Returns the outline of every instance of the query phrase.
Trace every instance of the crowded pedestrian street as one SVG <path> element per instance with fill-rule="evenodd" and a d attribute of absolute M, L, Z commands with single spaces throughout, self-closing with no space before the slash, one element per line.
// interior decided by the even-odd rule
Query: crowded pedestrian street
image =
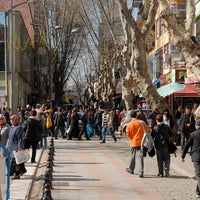
<path fill-rule="evenodd" d="M 192 200 L 196 198 L 195 193 L 196 181 L 194 177 L 194 172 L 192 163 L 189 155 L 187 155 L 185 163 L 180 162 L 180 151 L 178 148 L 177 157 L 173 155 L 171 157 L 171 168 L 169 177 L 157 177 L 157 166 L 156 157 L 145 157 L 144 164 L 144 177 L 140 178 L 137 173 L 137 168 L 134 175 L 126 172 L 130 157 L 130 153 L 129 142 L 126 136 L 121 137 L 118 136 L 118 140 L 115 144 L 110 136 L 107 136 L 107 142 L 101 145 L 98 138 L 92 136 L 92 140 L 85 140 L 79 141 L 75 139 L 71 140 L 62 139 L 54 140 L 55 151 L 53 173 L 53 177 L 51 193 L 52 199 L 57 200 L 77 200 L 81 199 L 106 200 L 114 199 L 129 200 L 151 200 Z M 33 197 L 29 194 L 31 189 L 31 181 L 39 179 L 43 176 L 36 173 L 35 172 L 37 168 L 43 169 L 45 164 L 45 159 L 41 159 L 41 157 L 47 157 L 48 149 L 41 149 L 37 151 L 36 164 L 29 161 L 26 163 L 27 173 L 22 176 L 20 180 L 12 180 L 10 193 L 11 197 L 10 200 L 31 199 L 42 199 L 42 188 L 39 188 L 39 192 Z M 38 182 L 38 188 L 43 184 Z"/>

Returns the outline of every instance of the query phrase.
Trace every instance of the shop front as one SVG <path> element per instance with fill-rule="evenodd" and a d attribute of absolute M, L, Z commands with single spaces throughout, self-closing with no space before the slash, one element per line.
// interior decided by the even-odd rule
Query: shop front
<path fill-rule="evenodd" d="M 188 105 L 192 107 L 196 103 L 200 104 L 200 83 L 197 77 L 189 70 L 187 70 L 187 77 L 185 79 L 185 85 L 183 90 L 180 90 L 174 93 L 174 101 L 177 105 L 181 105 L 183 108 L 186 104 L 188 107 Z"/>
<path fill-rule="evenodd" d="M 195 83 L 190 80 L 194 80 L 194 79 L 194 75 L 191 75 L 193 79 L 189 78 L 190 74 L 186 69 L 172 69 L 168 74 L 164 74 L 160 76 L 160 88 L 156 89 L 161 96 L 165 97 L 168 104 L 172 110 L 176 110 L 180 104 L 183 108 L 185 105 L 189 105 L 193 106 L 194 103 L 200 103 L 200 87 L 199 83 L 197 79 L 195 79 Z"/>

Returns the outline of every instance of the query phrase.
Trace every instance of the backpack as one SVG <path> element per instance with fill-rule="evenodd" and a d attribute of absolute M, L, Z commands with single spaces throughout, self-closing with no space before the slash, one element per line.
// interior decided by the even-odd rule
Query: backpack
<path fill-rule="evenodd" d="M 50 116 L 47 116 L 46 121 L 46 127 L 48 128 L 52 127 L 53 124 Z"/>

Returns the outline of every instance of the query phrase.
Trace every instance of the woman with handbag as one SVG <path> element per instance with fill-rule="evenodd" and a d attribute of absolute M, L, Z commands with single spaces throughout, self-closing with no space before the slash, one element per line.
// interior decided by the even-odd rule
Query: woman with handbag
<path fill-rule="evenodd" d="M 13 151 L 16 151 L 24 149 L 23 138 L 23 128 L 20 124 L 19 122 L 19 118 L 17 115 L 13 115 L 10 117 L 11 123 L 11 127 L 9 135 L 9 141 L 8 148 L 10 152 L 11 162 L 11 170 L 10 175 L 13 176 L 12 179 L 20 179 L 20 175 L 21 177 L 26 171 L 25 165 L 24 163 L 18 164 L 16 164 L 16 161 L 14 157 Z"/>

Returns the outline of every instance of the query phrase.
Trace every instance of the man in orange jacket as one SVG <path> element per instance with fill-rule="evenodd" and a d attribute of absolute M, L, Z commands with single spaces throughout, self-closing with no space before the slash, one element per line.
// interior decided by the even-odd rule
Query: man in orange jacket
<path fill-rule="evenodd" d="M 148 130 L 147 126 L 145 122 L 138 119 L 137 118 L 137 112 L 133 111 L 130 114 L 131 118 L 132 118 L 131 122 L 128 123 L 126 129 L 126 134 L 129 139 L 130 139 L 131 155 L 131 159 L 130 163 L 129 168 L 126 168 L 126 171 L 131 174 L 134 174 L 135 165 L 136 161 L 136 155 L 137 155 L 139 163 L 139 177 L 142 178 L 143 176 L 144 162 L 143 157 L 143 153 L 141 150 L 141 144 L 144 133 L 143 127 L 142 124 L 143 123 L 145 130 L 148 131 Z"/>

